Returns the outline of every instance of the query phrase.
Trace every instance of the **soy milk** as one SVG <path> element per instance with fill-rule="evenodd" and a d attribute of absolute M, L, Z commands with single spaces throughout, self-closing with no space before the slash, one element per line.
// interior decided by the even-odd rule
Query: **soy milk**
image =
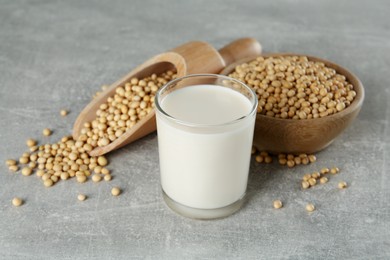
<path fill-rule="evenodd" d="M 179 203 L 193 208 L 212 209 L 224 207 L 237 201 L 245 194 L 247 183 L 255 118 L 251 102 L 242 94 L 232 89 L 215 85 L 195 85 L 176 90 L 163 98 L 160 103 L 162 109 L 168 116 L 157 110 L 157 122 L 161 180 L 163 190 L 171 199 Z"/>

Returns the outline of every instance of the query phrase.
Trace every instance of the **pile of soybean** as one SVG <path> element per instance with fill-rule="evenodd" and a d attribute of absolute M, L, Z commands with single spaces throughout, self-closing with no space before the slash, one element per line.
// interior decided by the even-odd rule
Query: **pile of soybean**
<path fill-rule="evenodd" d="M 328 116 L 342 111 L 352 103 L 356 95 L 353 85 L 349 82 L 344 75 L 339 74 L 332 68 L 328 67 L 322 62 L 309 60 L 307 56 L 272 56 L 270 57 L 259 57 L 252 61 L 238 65 L 235 69 L 229 76 L 239 80 L 245 83 L 255 91 L 258 99 L 258 108 L 257 113 L 266 116 L 289 120 L 299 120 L 320 118 Z M 317 158 L 313 155 L 303 154 L 298 155 L 290 154 L 279 154 L 277 157 L 280 165 L 286 165 L 290 168 L 301 164 L 306 164 L 314 162 Z M 261 151 L 256 156 L 256 161 L 260 163 L 272 163 L 272 156 L 265 151 Z"/>
<path fill-rule="evenodd" d="M 237 66 L 229 76 L 239 80 L 243 82 L 255 90 L 259 102 L 257 114 L 284 119 L 308 119 L 325 117 L 334 114 L 343 110 L 351 104 L 356 95 L 353 85 L 348 81 L 344 75 L 339 74 L 333 69 L 318 61 L 311 61 L 307 56 L 277 56 L 265 58 L 260 57 L 248 63 L 244 63 Z"/>
<path fill-rule="evenodd" d="M 77 140 L 74 140 L 71 135 L 62 137 L 58 142 L 54 143 L 40 144 L 34 139 L 28 139 L 26 142 L 29 152 L 24 152 L 18 160 L 12 159 L 6 160 L 6 164 L 11 172 L 17 172 L 21 171 L 22 175 L 29 176 L 35 173 L 42 181 L 44 186 L 49 187 L 62 180 L 64 181 L 75 177 L 78 183 L 84 183 L 90 179 L 96 183 L 102 180 L 109 181 L 112 179 L 110 170 L 106 168 L 108 161 L 105 156 L 94 157 L 89 155 L 90 151 L 99 146 L 103 146 L 107 145 L 122 135 L 154 109 L 154 97 L 158 89 L 169 81 L 175 78 L 176 74 L 172 71 L 168 71 L 159 75 L 153 74 L 142 79 L 133 78 L 123 86 L 117 88 L 114 96 L 108 98 L 107 102 L 103 103 L 96 112 L 96 118 L 90 122 L 85 123 Z M 48 136 L 53 132 L 49 129 L 43 129 L 43 135 Z M 60 115 L 65 116 L 68 114 L 68 110 L 61 110 Z M 120 190 L 116 187 L 112 195 L 119 195 Z M 19 200 L 15 200 L 15 205 L 20 205 Z"/>

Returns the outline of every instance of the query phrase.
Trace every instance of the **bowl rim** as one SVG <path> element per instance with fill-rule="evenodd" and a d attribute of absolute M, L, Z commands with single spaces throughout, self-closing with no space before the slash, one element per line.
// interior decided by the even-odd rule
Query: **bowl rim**
<path fill-rule="evenodd" d="M 229 65 L 223 69 L 220 73 L 227 76 L 232 73 L 236 66 L 245 63 L 252 61 L 260 57 L 268 58 L 269 57 L 292 56 L 303 56 L 307 57 L 309 61 L 315 61 L 322 62 L 328 67 L 332 68 L 338 73 L 346 77 L 349 83 L 353 85 L 356 95 L 354 99 L 350 105 L 341 111 L 328 116 L 316 118 L 306 119 L 295 119 L 285 118 L 287 119 L 273 117 L 260 114 L 256 114 L 256 118 L 263 118 L 269 120 L 277 120 L 285 122 L 294 122 L 325 121 L 329 119 L 339 118 L 344 116 L 353 112 L 361 107 L 364 100 L 365 94 L 364 86 L 358 77 L 353 73 L 347 69 L 335 63 L 325 59 L 310 55 L 288 52 L 284 52 L 280 53 L 266 53 L 259 55 L 239 60 Z M 353 81 L 356 83 L 354 85 Z"/>

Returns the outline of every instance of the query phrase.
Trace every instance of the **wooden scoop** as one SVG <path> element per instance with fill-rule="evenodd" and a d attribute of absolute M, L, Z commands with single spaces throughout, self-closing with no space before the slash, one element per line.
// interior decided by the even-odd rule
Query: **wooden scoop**
<path fill-rule="evenodd" d="M 189 74 L 204 73 L 218 73 L 228 65 L 238 60 L 246 58 L 260 55 L 261 51 L 261 45 L 254 38 L 243 38 L 232 42 L 218 51 L 213 47 L 207 43 L 198 41 L 190 42 L 175 48 L 170 51 L 155 56 L 136 68 L 125 76 L 112 84 L 112 85 L 94 99 L 85 107 L 76 120 L 73 129 L 73 139 L 77 139 L 85 122 L 90 122 L 96 118 L 96 112 L 101 104 L 106 102 L 109 97 L 114 95 L 117 87 L 123 86 L 133 77 L 142 78 L 155 74 L 160 74 L 168 70 L 176 70 L 178 78 Z M 90 156 L 99 156 L 124 146 L 156 130 L 155 110 L 139 121 L 131 128 L 118 138 L 106 146 L 96 148 L 90 152 Z"/>

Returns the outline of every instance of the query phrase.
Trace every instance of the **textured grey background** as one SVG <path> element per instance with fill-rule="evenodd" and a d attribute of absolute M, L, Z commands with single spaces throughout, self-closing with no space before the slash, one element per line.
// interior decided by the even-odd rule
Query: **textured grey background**
<path fill-rule="evenodd" d="M 390 253 L 390 159 L 390 94 L 389 90 L 390 42 L 390 1 L 312 1 L 308 0 L 262 1 L 92 1 L 4 1 L 0 2 L 0 167 L 0 259 L 120 259 L 137 258 L 160 259 L 361 259 L 390 259 Z M 109 155 L 114 178 L 112 182 L 96 184 L 91 182 L 81 185 L 73 181 L 63 182 L 47 190 L 35 176 L 26 177 L 8 172 L 3 162 L 8 158 L 18 158 L 25 149 L 25 140 L 31 136 L 42 141 L 55 141 L 70 131 L 75 118 L 101 85 L 113 82 L 149 57 L 190 40 L 205 40 L 218 47 L 236 38 L 250 35 L 262 42 L 265 52 L 291 51 L 323 57 L 347 67 L 359 76 L 366 88 L 366 98 L 363 109 L 354 124 L 326 150 L 318 154 L 318 163 L 290 170 L 274 164 L 265 166 L 252 162 L 248 192 L 249 201 L 241 211 L 225 219 L 212 221 L 199 221 L 183 218 L 171 212 L 163 203 L 160 191 L 156 134 L 151 135 L 127 147 Z M 299 189 L 299 181 L 304 173 L 335 164 L 343 170 L 341 174 L 331 178 L 329 183 L 304 192 Z M 115 198 L 109 194 L 111 185 L 120 185 L 124 190 L 123 196 Z M 26 202 L 24 206 L 15 209 L 9 201 L 15 196 L 21 196 Z M 303 208 L 308 201 L 314 202 L 319 210 L 309 215 Z M 51 138 L 41 138 L 41 131 L 46 126 L 55 130 Z M 272 201 L 279 198 L 286 203 L 282 210 L 272 209 Z M 346 180 L 351 186 L 341 191 L 336 188 L 338 180 Z M 90 199 L 81 203 L 75 198 L 80 191 L 86 193 Z M 70 116 L 63 118 L 59 116 L 60 108 L 71 108 Z"/>

